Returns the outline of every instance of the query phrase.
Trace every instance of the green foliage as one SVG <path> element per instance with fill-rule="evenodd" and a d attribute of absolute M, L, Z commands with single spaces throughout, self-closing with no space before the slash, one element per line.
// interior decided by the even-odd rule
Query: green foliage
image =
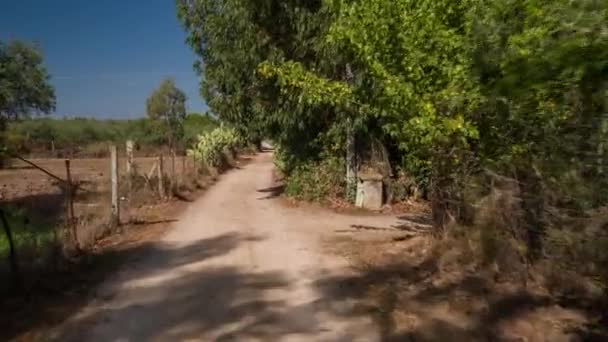
<path fill-rule="evenodd" d="M 146 108 L 148 117 L 158 125 L 158 129 L 163 131 L 171 147 L 175 147 L 175 143 L 184 135 L 183 122 L 186 116 L 186 110 L 185 106 L 186 96 L 184 92 L 177 88 L 173 80 L 168 78 L 161 82 L 159 88 L 154 91 L 146 101 Z"/>
<path fill-rule="evenodd" d="M 0 119 L 3 125 L 8 119 L 14 119 L 34 113 L 47 113 L 53 110 L 55 106 L 55 97 L 53 88 L 49 83 L 50 78 L 43 64 L 43 56 L 37 48 L 19 41 L 13 41 L 6 44 L 0 40 Z"/>
<path fill-rule="evenodd" d="M 4 207 L 7 218 L 7 220 L 12 232 L 13 241 L 18 252 L 25 252 L 28 248 L 33 250 L 44 251 L 50 250 L 53 246 L 53 229 L 57 229 L 53 225 L 36 222 L 36 224 L 29 223 L 28 214 L 25 210 L 12 207 Z M 0 236 L 0 257 L 6 257 L 9 252 L 9 245 L 7 236 L 3 232 Z"/>
<path fill-rule="evenodd" d="M 217 114 L 219 119 L 231 125 L 244 137 L 250 141 L 257 142 L 261 140 L 260 127 L 252 100 L 253 86 L 255 79 L 254 69 L 263 59 L 264 52 L 268 50 L 261 43 L 265 39 L 257 34 L 252 22 L 243 19 L 252 17 L 252 6 L 261 7 L 257 3 L 250 1 L 227 0 L 217 1 L 206 0 L 202 1 L 177 0 L 178 16 L 189 34 L 188 43 L 196 54 L 204 58 L 204 64 L 198 60 L 194 67 L 201 76 L 201 93 L 213 113 Z"/>
<path fill-rule="evenodd" d="M 325 160 L 344 159 L 347 133 L 352 130 L 358 139 L 376 139 L 388 148 L 393 170 L 404 170 L 431 199 L 437 228 L 447 228 L 450 219 L 463 220 L 477 199 L 466 196 L 472 184 L 487 191 L 495 185 L 495 179 L 512 178 L 517 186 L 521 219 L 516 225 L 517 239 L 527 242 L 526 251 L 542 251 L 547 227 L 559 226 L 560 222 L 546 212 L 557 212 L 573 219 L 585 216 L 588 211 L 608 205 L 606 173 L 608 125 L 608 1 L 576 0 L 320 0 L 316 1 L 244 0 L 179 0 L 178 7 L 194 51 L 204 59 L 203 93 L 223 119 L 248 132 L 262 132 L 278 146 L 277 163 L 287 175 L 291 194 L 312 193 L 311 199 L 327 193 L 312 173 Z"/>
<path fill-rule="evenodd" d="M 190 113 L 185 117 L 183 125 L 184 129 L 183 142 L 184 146 L 192 146 L 197 140 L 199 135 L 205 132 L 211 131 L 218 126 L 218 121 L 207 113 L 202 115 L 194 113 Z"/>
<path fill-rule="evenodd" d="M 207 133 L 203 134 L 198 137 L 198 140 L 192 149 L 188 150 L 188 154 L 193 156 L 197 159 L 202 161 L 206 166 L 217 168 L 221 168 L 225 166 L 226 162 L 225 157 L 225 153 L 234 153 L 236 148 L 242 145 L 242 140 L 235 129 L 225 128 L 217 128 Z"/>
<path fill-rule="evenodd" d="M 4 162 L 11 146 L 6 142 L 5 131 L 7 123 L 18 118 L 26 117 L 31 114 L 48 113 L 55 109 L 55 96 L 53 87 L 49 83 L 49 76 L 43 64 L 43 57 L 40 51 L 36 48 L 20 41 L 13 41 L 6 44 L 0 40 L 0 167 Z"/>
<path fill-rule="evenodd" d="M 286 194 L 295 198 L 310 201 L 322 201 L 329 198 L 339 198 L 343 196 L 345 187 L 344 170 L 345 166 L 343 160 L 336 158 L 328 158 L 318 162 L 313 162 L 301 165 L 295 168 L 288 179 L 285 190 Z"/>
<path fill-rule="evenodd" d="M 10 122 L 4 135 L 10 151 L 23 154 L 32 153 L 48 154 L 54 145 L 56 153 L 83 153 L 89 155 L 92 149 L 97 150 L 102 149 L 107 152 L 107 143 L 121 144 L 130 139 L 134 140 L 141 149 L 158 148 L 169 143 L 168 139 L 163 130 L 158 127 L 159 123 L 146 118 L 129 120 L 101 120 L 86 118 L 38 118 Z M 189 114 L 183 124 L 185 133 L 180 143 L 186 146 L 191 145 L 196 138 L 198 134 L 209 131 L 218 125 L 215 119 L 207 115 Z"/>

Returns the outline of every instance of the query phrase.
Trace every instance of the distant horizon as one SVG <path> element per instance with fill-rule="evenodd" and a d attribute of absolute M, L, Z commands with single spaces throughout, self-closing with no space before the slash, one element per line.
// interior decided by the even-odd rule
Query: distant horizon
<path fill-rule="evenodd" d="M 205 112 L 208 108 L 199 92 L 199 77 L 192 67 L 197 58 L 185 41 L 186 35 L 176 17 L 175 2 L 163 0 L 150 0 L 145 3 L 110 0 L 99 3 L 70 0 L 40 1 L 25 0 L 0 2 L 0 41 L 20 40 L 40 47 L 44 57 L 44 64 L 51 76 L 50 82 L 56 90 L 57 107 L 53 115 L 59 117 L 83 116 L 104 119 L 139 118 L 145 116 L 145 100 L 166 76 L 174 78 L 177 86 L 185 92 L 188 98 L 187 105 L 188 112 Z"/>
<path fill-rule="evenodd" d="M 23 118 L 17 121 L 43 119 L 92 119 L 101 121 L 112 120 L 132 120 L 143 119 L 147 118 L 147 115 L 136 116 L 130 117 L 110 117 L 87 115 L 63 115 L 55 113 L 49 113 L 51 114 L 30 115 L 29 117 Z M 187 111 L 187 115 L 193 114 L 197 114 L 203 116 L 208 115 L 212 117 L 217 119 L 217 115 L 209 111 L 204 112 L 204 111 L 199 112 L 197 111 Z"/>

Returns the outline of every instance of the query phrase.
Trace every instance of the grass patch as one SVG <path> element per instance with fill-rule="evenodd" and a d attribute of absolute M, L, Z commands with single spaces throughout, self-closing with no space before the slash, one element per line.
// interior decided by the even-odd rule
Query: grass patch
<path fill-rule="evenodd" d="M 29 258 L 37 258 L 45 254 L 45 252 L 51 249 L 54 243 L 54 231 L 56 228 L 53 224 L 30 219 L 32 216 L 28 214 L 26 210 L 12 207 L 5 207 L 4 209 L 13 237 L 14 244 L 18 254 L 22 257 Z M 4 230 L 0 236 L 0 258 L 6 258 L 9 253 L 9 242 Z M 27 260 L 19 260 L 22 262 Z"/>

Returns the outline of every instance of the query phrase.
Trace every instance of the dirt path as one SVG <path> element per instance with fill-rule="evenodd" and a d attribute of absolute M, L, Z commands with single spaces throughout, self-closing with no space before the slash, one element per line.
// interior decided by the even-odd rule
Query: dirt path
<path fill-rule="evenodd" d="M 289 208 L 282 205 L 272 189 L 272 155 L 261 154 L 245 167 L 227 174 L 202 198 L 191 205 L 169 234 L 143 255 L 129 263 L 98 290 L 95 300 L 70 322 L 71 329 L 54 337 L 60 340 L 89 341 L 310 341 L 380 341 L 380 333 L 369 313 L 348 296 L 340 296 L 345 283 L 331 281 L 352 275 L 352 271 L 345 259 L 322 251 L 322 241 L 355 225 L 392 226 L 397 220 L 392 217 L 357 217 L 337 215 L 322 210 Z"/>

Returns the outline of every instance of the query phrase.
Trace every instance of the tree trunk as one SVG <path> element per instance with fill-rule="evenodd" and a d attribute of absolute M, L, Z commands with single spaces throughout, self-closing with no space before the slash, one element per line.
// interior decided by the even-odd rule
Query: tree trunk
<path fill-rule="evenodd" d="M 349 117 L 346 122 L 347 126 L 346 131 L 346 177 L 347 187 L 346 196 L 349 201 L 354 202 L 356 198 L 357 184 L 357 156 L 355 131 L 353 121 L 353 119 Z M 352 84 L 354 76 L 350 65 L 348 62 L 345 67 L 345 80 L 348 84 Z"/>
<path fill-rule="evenodd" d="M 528 257 L 532 260 L 537 260 L 542 254 L 543 242 L 543 236 L 545 232 L 545 226 L 543 217 L 544 209 L 544 198 L 541 179 L 533 168 L 517 169 L 517 179 L 520 188 L 521 206 L 523 213 L 522 223 L 527 241 L 528 249 Z"/>
<path fill-rule="evenodd" d="M 350 201 L 354 201 L 356 196 L 357 178 L 357 172 L 356 143 L 354 131 L 352 127 L 351 121 L 349 118 L 348 123 L 346 145 L 346 170 L 347 192 L 347 197 Z"/>

